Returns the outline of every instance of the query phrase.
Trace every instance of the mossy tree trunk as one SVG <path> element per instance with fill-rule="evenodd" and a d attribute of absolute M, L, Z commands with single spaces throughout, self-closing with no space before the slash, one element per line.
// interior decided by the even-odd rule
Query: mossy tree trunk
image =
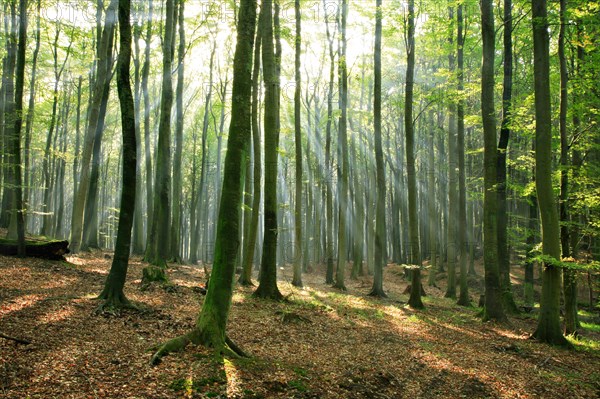
<path fill-rule="evenodd" d="M 484 213 L 483 222 L 484 237 L 483 241 L 485 278 L 485 302 L 483 320 L 490 320 L 505 321 L 506 317 L 503 306 L 500 286 L 497 253 L 497 221 L 496 217 L 497 207 L 496 177 L 497 167 L 496 122 L 494 100 L 494 70 L 495 38 L 493 4 L 492 0 L 481 0 L 481 13 L 483 56 L 481 71 L 481 102 L 484 137 Z"/>
<path fill-rule="evenodd" d="M 137 151 L 136 128 L 134 104 L 130 81 L 130 72 L 132 35 L 130 21 L 130 13 L 131 7 L 130 0 L 119 0 L 118 12 L 120 49 L 117 64 L 117 85 L 121 114 L 122 138 L 122 153 L 123 159 L 121 200 L 117 236 L 114 255 L 110 271 L 103 290 L 99 297 L 105 301 L 102 306 L 115 307 L 126 306 L 130 304 L 123 291 L 127 273 L 131 242 L 131 237 L 135 208 L 135 201 L 137 192 L 136 179 Z"/>
<path fill-rule="evenodd" d="M 542 254 L 560 261 L 560 235 L 558 214 L 552 184 L 552 125 L 550 95 L 549 64 L 549 42 L 547 4 L 546 0 L 532 0 L 534 59 L 535 91 L 536 137 L 536 188 L 542 228 Z M 561 269 L 549 263 L 544 263 L 542 275 L 542 291 L 538 324 L 533 336 L 540 341 L 556 345 L 571 346 L 562 333 L 559 319 L 560 305 Z"/>
<path fill-rule="evenodd" d="M 168 353 L 181 350 L 190 343 L 203 344 L 212 348 L 219 353 L 244 354 L 226 337 L 226 325 L 231 303 L 236 257 L 239 249 L 240 215 L 243 196 L 243 173 L 245 166 L 248 139 L 251 133 L 252 51 L 256 24 L 256 0 L 241 0 L 238 18 L 237 41 L 234 60 L 231 121 L 225 163 L 222 194 L 217 223 L 217 233 L 215 245 L 215 257 L 209 287 L 203 306 L 193 330 L 162 345 L 151 359 L 151 364 L 156 364 Z"/>

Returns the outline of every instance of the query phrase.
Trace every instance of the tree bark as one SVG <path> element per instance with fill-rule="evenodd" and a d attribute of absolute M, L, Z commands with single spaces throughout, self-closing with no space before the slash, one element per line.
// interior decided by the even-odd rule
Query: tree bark
<path fill-rule="evenodd" d="M 276 258 L 278 231 L 277 209 L 278 205 L 277 189 L 278 177 L 279 116 L 279 78 L 277 64 L 275 57 L 273 24 L 274 20 L 273 11 L 273 1 L 265 0 L 261 6 L 261 23 L 262 51 L 263 77 L 265 88 L 264 132 L 265 136 L 264 151 L 265 155 L 264 214 L 264 230 L 263 249 L 259 282 L 259 286 L 253 294 L 258 297 L 279 300 L 283 297 L 277 286 L 277 269 Z"/>
<path fill-rule="evenodd" d="M 346 59 L 346 49 L 347 45 L 346 38 L 347 3 L 346 0 L 342 0 L 341 5 L 341 24 L 340 28 L 341 32 L 341 47 L 339 51 L 338 66 L 340 88 L 339 92 L 340 96 L 339 102 L 341 113 L 339 120 L 338 141 L 338 174 L 339 178 L 338 193 L 338 230 L 337 239 L 338 243 L 336 276 L 334 287 L 345 291 L 345 272 L 347 265 L 347 235 L 348 203 L 348 174 L 349 165 L 347 131 L 347 113 L 348 91 L 348 83 Z"/>
<path fill-rule="evenodd" d="M 497 215 L 498 264 L 503 304 L 506 311 L 512 313 L 518 313 L 512 292 L 510 272 L 510 257 L 508 243 L 507 185 L 507 173 L 506 169 L 507 147 L 509 142 L 512 105 L 512 83 L 513 66 L 512 43 L 512 0 L 504 0 L 504 28 L 503 41 L 504 45 L 503 88 L 502 119 L 497 154 L 497 206 L 498 210 Z"/>
<path fill-rule="evenodd" d="M 170 245 L 171 191 L 171 155 L 170 151 L 171 139 L 171 111 L 173 100 L 172 73 L 173 45 L 176 22 L 176 13 L 174 0 L 166 0 L 165 17 L 165 25 L 162 50 L 163 50 L 162 81 L 159 128 L 155 171 L 153 225 L 147 244 L 145 259 L 153 266 L 162 269 L 166 268 L 167 261 L 169 257 Z"/>
<path fill-rule="evenodd" d="M 300 0 L 294 0 L 295 10 L 296 33 L 295 44 L 295 82 L 294 105 L 295 154 L 296 165 L 295 166 L 295 208 L 294 213 L 295 227 L 294 264 L 292 285 L 299 287 L 303 287 L 302 278 L 302 264 L 303 260 L 302 233 L 302 169 L 303 165 L 302 154 L 301 109 L 301 46 L 302 42 L 301 37 L 301 21 Z"/>
<path fill-rule="evenodd" d="M 237 41 L 234 59 L 234 68 L 231 121 L 225 161 L 225 169 L 221 202 L 217 227 L 217 239 L 215 245 L 215 260 L 211 274 L 211 280 L 205 300 L 194 329 L 187 334 L 167 342 L 161 346 L 151 359 L 152 364 L 157 364 L 164 355 L 181 349 L 191 342 L 212 347 L 219 353 L 233 353 L 237 355 L 244 354 L 226 335 L 226 324 L 231 304 L 235 263 L 239 245 L 239 218 L 242 201 L 242 183 L 241 178 L 246 156 L 248 138 L 251 133 L 252 51 L 254 40 L 256 13 L 256 0 L 241 0 L 238 20 Z"/>
<path fill-rule="evenodd" d="M 552 150 L 551 146 L 552 136 L 549 69 L 549 38 L 546 0 L 532 0 L 534 59 L 535 91 L 536 139 L 536 186 L 538 205 L 540 210 L 542 230 L 542 253 L 556 261 L 560 261 L 560 235 L 558 214 L 552 184 Z M 542 290 L 538 325 L 532 336 L 543 342 L 563 346 L 571 346 L 562 333 L 559 318 L 560 308 L 560 287 L 562 274 L 560 268 L 549 262 L 545 262 L 542 274 Z"/>
<path fill-rule="evenodd" d="M 407 171 L 408 183 L 408 199 L 409 217 L 410 259 L 411 263 L 416 266 L 411 273 L 411 292 L 408 303 L 412 308 L 424 308 L 421 298 L 421 280 L 420 273 L 421 262 L 420 255 L 418 215 L 417 210 L 417 191 L 414 147 L 415 145 L 413 113 L 413 94 L 415 59 L 415 42 L 414 38 L 415 30 L 415 25 L 414 20 L 415 16 L 414 5 L 414 0 L 408 0 L 408 12 L 406 36 L 407 50 L 407 64 L 405 88 L 405 105 L 404 109 Z"/>
<path fill-rule="evenodd" d="M 114 255 L 110 271 L 107 277 L 104 288 L 99 298 L 105 300 L 102 306 L 119 307 L 130 305 L 123 291 L 127 273 L 130 250 L 131 238 L 137 191 L 136 179 L 137 151 L 135 112 L 133 96 L 130 81 L 130 71 L 132 35 L 130 21 L 130 0 L 119 0 L 118 8 L 120 47 L 117 66 L 117 85 L 121 114 L 122 136 L 122 154 L 123 158 L 121 198 L 118 229 Z"/>
<path fill-rule="evenodd" d="M 463 4 L 459 3 L 457 7 L 457 60 L 458 66 L 457 77 L 458 81 L 457 122 L 457 142 L 456 142 L 458 161 L 458 236 L 459 263 L 460 273 L 460 291 L 459 298 L 457 303 L 462 306 L 470 306 L 470 300 L 468 291 L 467 270 L 467 228 L 466 205 L 466 188 L 465 165 L 465 146 L 464 103 L 463 97 L 464 83 L 464 76 L 463 72 L 464 64 L 464 41 L 463 28 L 464 24 L 463 11 Z"/>
<path fill-rule="evenodd" d="M 373 104 L 374 118 L 375 157 L 376 165 L 377 187 L 376 221 L 375 234 L 375 257 L 373 285 L 370 295 L 378 297 L 388 297 L 383 288 L 383 269 L 385 261 L 384 256 L 385 236 L 385 198 L 386 194 L 385 181 L 385 169 L 383 157 L 381 130 L 381 52 L 382 30 L 382 0 L 376 0 L 376 7 L 375 39 L 374 58 L 374 100 Z"/>
<path fill-rule="evenodd" d="M 87 194 L 89 189 L 90 181 L 90 165 L 96 130 L 100 115 L 100 107 L 105 88 L 105 81 L 110 79 L 110 58 L 108 55 L 112 46 L 116 22 L 116 15 L 117 0 L 111 0 L 106 12 L 105 25 L 100 38 L 99 37 L 97 73 L 92 89 L 91 87 L 92 95 L 88 122 L 83 143 L 83 151 L 81 155 L 81 172 L 77 191 L 73 200 L 73 204 L 71 224 L 71 248 L 74 253 L 79 252 L 81 245 L 83 232 L 84 212 Z"/>
<path fill-rule="evenodd" d="M 496 123 L 494 100 L 494 64 L 495 46 L 493 4 L 492 0 L 481 0 L 481 12 L 483 55 L 481 71 L 482 80 L 481 85 L 481 102 L 484 137 L 484 244 L 485 294 L 485 302 L 483 320 L 490 320 L 505 321 L 506 317 L 503 307 L 500 287 L 497 254 L 497 194 L 495 190 L 497 166 Z"/>

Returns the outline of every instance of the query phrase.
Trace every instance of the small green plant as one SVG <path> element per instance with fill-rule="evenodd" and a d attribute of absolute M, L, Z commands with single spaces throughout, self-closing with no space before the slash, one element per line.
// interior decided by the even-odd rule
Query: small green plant
<path fill-rule="evenodd" d="M 295 367 L 293 370 L 296 374 L 302 377 L 307 377 L 308 373 L 308 372 L 306 369 L 298 367 Z"/>
<path fill-rule="evenodd" d="M 297 390 L 301 392 L 305 392 L 309 389 L 308 388 L 303 381 L 298 379 L 299 380 L 292 380 L 288 382 L 288 386 Z"/>

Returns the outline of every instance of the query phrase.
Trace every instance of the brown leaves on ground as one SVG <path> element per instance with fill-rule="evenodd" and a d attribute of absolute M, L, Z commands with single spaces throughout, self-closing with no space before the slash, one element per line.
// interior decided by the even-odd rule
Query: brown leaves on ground
<path fill-rule="evenodd" d="M 437 288 L 427 288 L 426 309 L 418 312 L 406 307 L 405 283 L 397 265 L 386 267 L 384 285 L 390 298 L 382 300 L 367 297 L 371 284 L 370 277 L 347 282 L 348 291 L 343 293 L 324 285 L 324 272 L 308 274 L 302 278 L 308 287 L 298 289 L 291 286 L 291 269 L 282 272 L 280 288 L 289 301 L 279 303 L 251 298 L 252 288 L 237 288 L 229 324 L 229 336 L 254 357 L 250 359 L 217 359 L 203 347 L 188 347 L 185 352 L 171 355 L 158 367 L 150 367 L 148 349 L 165 340 L 184 333 L 192 327 L 203 299 L 196 288 L 206 280 L 201 267 L 173 266 L 167 271 L 176 289 L 167 291 L 156 285 L 143 292 L 139 290 L 142 265 L 137 259 L 131 262 L 126 291 L 128 298 L 140 306 L 141 311 L 124 310 L 119 316 L 94 314 L 99 303 L 93 298 L 101 291 L 111 261 L 101 254 L 70 257 L 69 263 L 0 257 L 0 332 L 32 341 L 26 346 L 0 337 L 0 398 L 194 398 L 198 397 L 269 398 L 590 398 L 600 397 L 600 353 L 597 333 L 583 332 L 591 349 L 568 352 L 527 340 L 535 325 L 534 317 L 512 318 L 510 326 L 479 322 L 476 309 L 458 307 Z M 472 292 L 472 299 L 475 304 L 479 293 Z"/>

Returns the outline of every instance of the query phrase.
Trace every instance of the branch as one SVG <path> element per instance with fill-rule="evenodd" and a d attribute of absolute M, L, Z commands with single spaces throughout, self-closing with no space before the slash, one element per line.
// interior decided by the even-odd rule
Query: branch
<path fill-rule="evenodd" d="M 5 338 L 5 339 L 14 341 L 21 344 L 27 345 L 31 343 L 30 341 L 23 339 L 13 337 L 0 332 L 0 337 Z"/>

